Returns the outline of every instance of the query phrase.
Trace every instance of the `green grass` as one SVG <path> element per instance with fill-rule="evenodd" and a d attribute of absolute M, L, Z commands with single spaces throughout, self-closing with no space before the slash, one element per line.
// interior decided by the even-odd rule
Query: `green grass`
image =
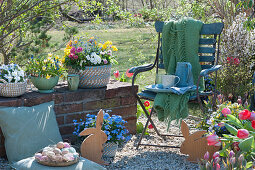
<path fill-rule="evenodd" d="M 145 28 L 122 28 L 103 30 L 85 30 L 81 27 L 79 27 L 79 35 L 84 35 L 97 37 L 97 38 L 104 42 L 108 40 L 112 41 L 114 45 L 119 49 L 115 54 L 118 64 L 113 66 L 112 71 L 119 70 L 121 74 L 126 72 L 126 70 L 134 66 L 142 65 L 144 64 L 153 63 L 156 53 L 156 44 L 157 46 L 156 37 L 156 33 L 151 25 Z M 136 83 L 140 85 L 140 88 L 142 88 L 146 85 L 153 83 L 155 80 L 155 69 L 153 71 L 141 74 L 138 77 Z M 58 42 L 62 39 L 64 35 L 64 31 L 50 31 L 49 33 L 52 37 L 52 43 Z M 61 57 L 64 53 L 62 49 L 56 53 L 60 55 Z"/>

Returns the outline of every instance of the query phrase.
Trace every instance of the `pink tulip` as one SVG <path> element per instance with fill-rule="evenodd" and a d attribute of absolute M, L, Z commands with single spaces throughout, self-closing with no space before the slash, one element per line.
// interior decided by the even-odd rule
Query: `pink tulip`
<path fill-rule="evenodd" d="M 78 47 L 77 50 L 78 53 L 84 50 L 83 49 L 82 47 Z"/>
<path fill-rule="evenodd" d="M 78 56 L 76 55 L 75 54 L 73 58 L 75 59 L 78 59 Z"/>
<path fill-rule="evenodd" d="M 227 118 L 227 114 L 231 114 L 231 110 L 230 109 L 226 107 L 227 108 L 225 108 L 221 111 L 225 118 L 226 116 Z"/>
<path fill-rule="evenodd" d="M 113 71 L 115 72 L 113 73 L 115 77 L 115 78 L 119 78 L 120 74 L 118 70 L 115 70 L 117 71 Z"/>
<path fill-rule="evenodd" d="M 209 159 L 209 157 L 210 155 L 208 151 L 204 154 L 204 160 L 208 161 Z"/>
<path fill-rule="evenodd" d="M 207 137 L 208 146 L 209 145 L 214 145 L 219 143 L 220 141 L 219 142 L 219 137 L 216 135 L 214 134 Z"/>
<path fill-rule="evenodd" d="M 213 159 L 216 159 L 217 157 L 221 157 L 220 156 L 219 152 L 215 152 L 213 155 Z"/>
<path fill-rule="evenodd" d="M 75 55 L 71 53 L 68 57 L 72 59 L 74 56 Z"/>
<path fill-rule="evenodd" d="M 218 162 L 216 165 L 216 170 L 220 170 L 220 166 Z"/>
<path fill-rule="evenodd" d="M 126 76 L 130 78 L 131 77 L 133 76 L 133 73 L 129 73 L 129 68 L 126 72 Z"/>
<path fill-rule="evenodd" d="M 255 120 L 255 113 L 253 112 L 251 112 L 251 115 L 248 119 L 251 121 Z"/>
<path fill-rule="evenodd" d="M 242 111 L 239 113 L 239 119 L 244 120 L 249 119 L 251 115 L 251 112 L 248 110 L 246 109 Z"/>
<path fill-rule="evenodd" d="M 237 137 L 241 139 L 244 139 L 248 137 L 249 135 L 249 131 L 245 129 L 239 129 L 237 133 Z"/>

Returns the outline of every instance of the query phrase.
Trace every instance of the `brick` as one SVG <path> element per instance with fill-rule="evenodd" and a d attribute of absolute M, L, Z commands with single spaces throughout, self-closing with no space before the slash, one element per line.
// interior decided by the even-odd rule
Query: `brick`
<path fill-rule="evenodd" d="M 135 96 L 128 96 L 126 97 L 121 97 L 121 103 L 122 107 L 124 105 L 132 105 L 137 103 L 137 100 Z"/>
<path fill-rule="evenodd" d="M 124 84 L 123 86 L 120 82 L 120 84 L 114 86 L 114 85 L 109 86 L 109 88 L 107 85 L 106 95 L 105 93 L 105 98 L 109 98 L 120 97 L 133 95 L 132 86 L 130 83 L 122 83 Z M 138 91 L 138 87 L 136 84 L 135 89 L 136 93 Z"/>
<path fill-rule="evenodd" d="M 87 110 L 103 109 L 112 108 L 112 107 L 116 107 L 120 106 L 120 98 L 112 98 L 114 99 L 109 99 L 94 101 L 86 103 L 84 103 L 84 109 Z"/>
<path fill-rule="evenodd" d="M 48 102 L 52 101 L 53 99 L 53 94 L 43 94 L 35 92 L 33 92 L 29 97 L 24 99 L 24 106 L 33 106 Z"/>
<path fill-rule="evenodd" d="M 73 123 L 73 120 L 77 120 L 79 123 L 80 119 L 85 120 L 85 118 L 88 113 L 79 113 L 81 114 L 76 113 L 78 114 L 66 115 L 65 120 L 65 124 L 68 124 Z M 94 114 L 96 114 L 95 112 Z"/>
<path fill-rule="evenodd" d="M 87 101 L 100 100 L 104 98 L 105 94 L 105 89 L 79 89 L 78 91 L 72 92 L 67 92 L 65 95 L 65 100 L 63 101 L 68 102 L 72 102 L 84 100 Z"/>
<path fill-rule="evenodd" d="M 136 134 L 136 124 L 137 120 L 135 119 L 131 120 L 130 119 L 126 125 L 125 125 L 127 129 L 128 129 L 131 134 Z"/>
<path fill-rule="evenodd" d="M 54 109 L 56 114 L 61 114 L 68 113 L 79 112 L 83 110 L 83 104 L 81 103 L 77 104 L 67 104 L 55 105 Z"/>
<path fill-rule="evenodd" d="M 73 134 L 74 128 L 74 126 L 61 126 L 63 127 L 59 127 L 59 128 L 61 135 L 68 135 L 71 134 L 69 135 Z"/>
<path fill-rule="evenodd" d="M 0 157 L 5 157 L 6 156 L 5 147 L 4 146 L 0 146 Z"/>
<path fill-rule="evenodd" d="M 54 102 L 55 104 L 59 104 L 63 102 L 64 100 L 64 95 L 66 94 L 62 93 L 57 93 L 53 95 Z"/>
<path fill-rule="evenodd" d="M 116 108 L 112 109 L 112 114 L 120 115 L 125 119 L 126 117 L 135 116 L 136 116 L 137 109 L 137 105 L 133 105 L 128 107 L 124 107 Z"/>
<path fill-rule="evenodd" d="M 65 123 L 64 120 L 65 117 L 63 116 L 57 116 L 56 118 L 58 125 L 63 125 Z"/>
<path fill-rule="evenodd" d="M 17 107 L 22 106 L 23 100 L 22 99 L 14 98 L 5 98 L 1 97 L 0 100 L 0 106 L 15 107 Z"/>

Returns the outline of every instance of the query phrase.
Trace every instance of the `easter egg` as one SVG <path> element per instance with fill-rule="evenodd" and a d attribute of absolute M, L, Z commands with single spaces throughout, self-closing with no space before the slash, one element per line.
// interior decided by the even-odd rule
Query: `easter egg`
<path fill-rule="evenodd" d="M 35 159 L 40 160 L 42 156 L 42 154 L 40 153 L 36 153 L 35 155 Z"/>
<path fill-rule="evenodd" d="M 66 142 L 64 142 L 64 148 L 70 148 L 70 144 Z"/>
<path fill-rule="evenodd" d="M 61 162 L 63 159 L 61 155 L 56 155 L 55 158 L 57 162 Z"/>
<path fill-rule="evenodd" d="M 63 150 L 62 148 L 62 155 L 68 154 L 69 153 L 69 149 L 68 148 L 64 148 Z"/>
<path fill-rule="evenodd" d="M 52 151 L 47 151 L 46 154 L 49 158 L 51 158 L 55 157 L 55 153 Z"/>
<path fill-rule="evenodd" d="M 49 158 L 46 156 L 42 156 L 40 160 L 41 161 L 45 161 L 43 162 L 49 161 Z"/>
<path fill-rule="evenodd" d="M 70 151 L 68 152 L 72 153 L 76 153 L 76 150 L 72 147 L 71 147 L 67 149 Z"/>
<path fill-rule="evenodd" d="M 56 147 L 60 149 L 64 148 L 64 143 L 62 142 L 58 142 L 56 146 L 58 146 Z"/>
<path fill-rule="evenodd" d="M 58 148 L 54 148 L 53 152 L 56 154 L 61 154 L 62 153 L 60 149 Z"/>
<path fill-rule="evenodd" d="M 46 156 L 48 151 L 47 150 L 43 150 L 42 155 L 42 156 Z"/>
<path fill-rule="evenodd" d="M 79 154 L 77 153 L 73 153 L 73 156 L 75 159 L 79 157 Z"/>

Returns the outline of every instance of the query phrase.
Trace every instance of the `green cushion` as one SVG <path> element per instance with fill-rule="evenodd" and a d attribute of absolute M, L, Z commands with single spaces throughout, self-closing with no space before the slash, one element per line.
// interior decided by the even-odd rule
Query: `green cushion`
<path fill-rule="evenodd" d="M 12 165 L 12 167 L 17 169 L 18 170 L 29 170 L 27 169 L 36 170 L 104 170 L 105 168 L 96 163 L 86 159 L 82 157 L 81 156 L 79 162 L 73 165 L 65 167 L 53 167 L 45 166 L 40 164 L 35 161 L 34 157 L 30 157 L 19 161 Z"/>
<path fill-rule="evenodd" d="M 54 105 L 54 102 L 50 102 L 48 103 L 44 103 L 36 106 L 30 107 L 8 107 L 0 108 L 0 124 L 3 134 L 5 138 L 5 146 L 6 152 L 9 162 L 16 162 L 22 159 L 33 156 L 35 152 L 39 151 L 41 149 L 46 146 L 62 141 L 58 126 L 56 119 L 55 113 L 53 109 Z"/>

